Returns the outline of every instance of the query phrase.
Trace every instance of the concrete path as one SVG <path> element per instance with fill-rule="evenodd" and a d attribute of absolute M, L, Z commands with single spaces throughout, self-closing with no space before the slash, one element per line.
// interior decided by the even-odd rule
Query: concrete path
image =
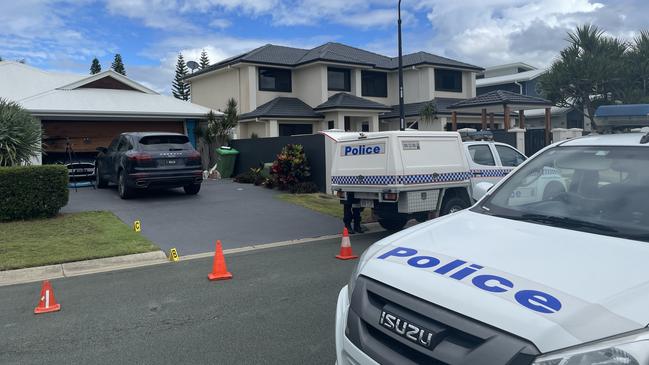
<path fill-rule="evenodd" d="M 145 192 L 130 200 L 121 200 L 117 194 L 115 187 L 97 190 L 89 188 L 70 189 L 70 202 L 61 212 L 73 212 L 97 210 L 108 210 L 114 212 L 121 220 L 130 225 L 137 219 L 142 222 L 142 233 L 154 242 L 166 252 L 173 247 L 177 248 L 181 256 L 206 252 L 213 252 L 215 239 L 220 239 L 226 249 L 258 244 L 338 234 L 342 229 L 342 221 L 274 198 L 277 191 L 251 185 L 234 183 L 229 180 L 205 181 L 198 196 L 188 196 L 180 189 Z"/>

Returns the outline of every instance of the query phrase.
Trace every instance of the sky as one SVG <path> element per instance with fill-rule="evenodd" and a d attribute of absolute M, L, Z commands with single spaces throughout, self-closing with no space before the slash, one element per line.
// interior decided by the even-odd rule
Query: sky
<path fill-rule="evenodd" d="M 46 70 L 87 73 L 93 56 L 99 59 L 104 70 L 109 68 L 115 53 L 122 54 L 128 76 L 159 92 L 169 94 L 177 56 L 180 51 L 187 60 L 197 60 L 202 49 L 206 50 L 212 63 L 268 43 L 309 49 L 332 40 L 390 56 L 397 56 L 396 0 L 15 0 L 0 0 L 0 57 L 7 60 L 23 59 L 29 64 Z M 402 0 L 402 8 L 404 53 L 425 51 L 484 67 L 513 62 L 523 62 L 539 67 L 549 66 L 566 43 L 567 32 L 582 24 L 594 24 L 611 35 L 630 40 L 642 29 L 649 29 L 646 0 Z"/>

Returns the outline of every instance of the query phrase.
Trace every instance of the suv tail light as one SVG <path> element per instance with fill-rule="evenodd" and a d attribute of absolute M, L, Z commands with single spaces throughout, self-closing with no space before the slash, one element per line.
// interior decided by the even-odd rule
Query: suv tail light
<path fill-rule="evenodd" d="M 153 157 L 149 154 L 141 152 L 138 152 L 130 151 L 125 154 L 127 158 L 131 161 L 133 161 L 139 166 L 146 166 L 153 165 Z"/>
<path fill-rule="evenodd" d="M 190 152 L 190 154 L 186 156 L 186 160 L 188 165 L 200 165 L 201 161 L 201 157 L 200 153 L 194 150 L 195 151 Z"/>

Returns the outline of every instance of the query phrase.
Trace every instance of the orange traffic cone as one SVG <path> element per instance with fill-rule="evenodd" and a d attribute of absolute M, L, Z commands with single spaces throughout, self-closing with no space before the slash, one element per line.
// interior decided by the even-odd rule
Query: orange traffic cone
<path fill-rule="evenodd" d="M 341 242 L 340 253 L 335 257 L 342 260 L 344 260 L 355 259 L 359 257 L 353 254 L 349 236 L 348 229 L 344 228 Z"/>
<path fill-rule="evenodd" d="M 222 250 L 222 245 L 220 240 L 217 239 L 212 271 L 208 276 L 208 280 L 224 280 L 232 278 L 232 274 L 229 272 L 227 270 L 225 259 Z"/>
<path fill-rule="evenodd" d="M 47 280 L 43 281 L 38 307 L 35 308 L 34 313 L 38 314 L 59 311 L 61 307 L 56 301 L 54 295 L 50 282 Z"/>

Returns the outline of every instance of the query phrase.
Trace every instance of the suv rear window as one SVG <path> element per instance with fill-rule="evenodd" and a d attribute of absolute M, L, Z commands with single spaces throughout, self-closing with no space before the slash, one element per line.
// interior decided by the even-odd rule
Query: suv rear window
<path fill-rule="evenodd" d="M 147 150 L 151 151 L 156 150 L 183 150 L 192 149 L 192 145 L 190 144 L 187 136 L 177 135 L 161 135 L 157 136 L 153 135 L 154 136 L 147 136 L 140 138 L 139 143 L 143 150 Z"/>

